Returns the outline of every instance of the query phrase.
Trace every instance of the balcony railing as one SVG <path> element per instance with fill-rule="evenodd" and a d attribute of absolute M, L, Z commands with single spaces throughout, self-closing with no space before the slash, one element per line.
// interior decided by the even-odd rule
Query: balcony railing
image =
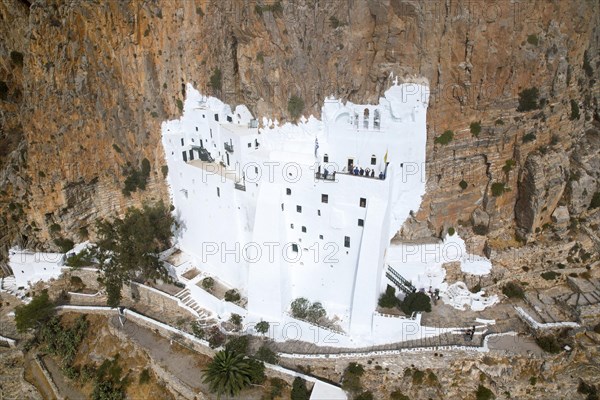
<path fill-rule="evenodd" d="M 224 145 L 225 150 L 230 153 L 233 153 L 234 151 L 233 145 L 229 143 L 225 142 Z"/>
<path fill-rule="evenodd" d="M 246 191 L 246 187 L 245 184 L 241 183 L 234 183 L 234 188 L 238 190 L 245 191 Z"/>

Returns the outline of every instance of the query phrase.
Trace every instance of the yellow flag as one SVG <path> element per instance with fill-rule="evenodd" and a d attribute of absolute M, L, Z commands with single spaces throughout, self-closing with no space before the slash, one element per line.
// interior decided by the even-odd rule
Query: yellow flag
<path fill-rule="evenodd" d="M 384 156 L 384 163 L 387 163 L 388 154 L 388 150 L 386 148 L 386 152 Z"/>

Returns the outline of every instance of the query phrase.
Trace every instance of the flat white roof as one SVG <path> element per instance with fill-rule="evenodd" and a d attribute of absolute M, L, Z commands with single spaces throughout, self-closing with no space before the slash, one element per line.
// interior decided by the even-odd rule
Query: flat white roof
<path fill-rule="evenodd" d="M 221 123 L 220 126 L 225 130 L 233 134 L 238 136 L 242 136 L 253 135 L 258 134 L 258 128 L 248 128 L 247 123 L 236 124 L 232 123 Z"/>

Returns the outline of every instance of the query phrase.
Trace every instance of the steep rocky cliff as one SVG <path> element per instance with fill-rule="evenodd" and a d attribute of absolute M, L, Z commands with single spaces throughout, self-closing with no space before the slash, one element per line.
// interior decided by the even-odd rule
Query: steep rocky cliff
<path fill-rule="evenodd" d="M 442 228 L 475 220 L 493 235 L 512 237 L 514 227 L 532 241 L 537 227 L 549 221 L 556 205 L 563 201 L 573 214 L 586 210 L 598 186 L 598 96 L 600 12 L 596 1 L 475 2 L 471 1 L 349 0 L 178 1 L 136 0 L 128 2 L 32 1 L 3 0 L 0 5 L 0 60 L 2 141 L 0 182 L 2 186 L 2 249 L 17 241 L 30 246 L 53 246 L 51 238 L 64 237 L 77 241 L 92 233 L 93 221 L 149 199 L 168 199 L 161 168 L 164 163 L 160 141 L 160 121 L 177 116 L 187 82 L 232 104 L 246 103 L 254 113 L 286 119 L 288 98 L 295 94 L 305 99 L 305 112 L 317 115 L 324 96 L 333 95 L 356 102 L 374 102 L 388 86 L 390 72 L 407 80 L 427 78 L 433 91 L 428 116 L 428 193 L 414 221 L 428 233 L 439 234 Z M 145 157 L 152 166 L 146 190 L 123 196 L 124 171 L 138 168 Z M 539 89 L 539 109 L 518 113 L 518 92 L 531 87 Z M 447 145 L 435 144 L 433 139 L 447 130 L 454 131 L 454 139 Z M 217 68 L 222 72 L 222 84 L 209 80 Z M 493 183 L 502 184 L 501 194 L 491 192 Z"/>

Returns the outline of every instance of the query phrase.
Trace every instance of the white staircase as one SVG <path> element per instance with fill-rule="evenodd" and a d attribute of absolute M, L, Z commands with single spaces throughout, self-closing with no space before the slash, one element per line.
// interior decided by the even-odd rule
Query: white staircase
<path fill-rule="evenodd" d="M 15 296 L 20 297 L 17 286 L 15 277 L 11 275 L 3 278 L 0 281 L 0 291 L 4 291 L 9 293 Z"/>
<path fill-rule="evenodd" d="M 179 292 L 175 295 L 184 305 L 190 308 L 195 311 L 198 315 L 200 320 L 206 320 L 210 318 L 211 314 L 206 310 L 199 306 L 193 298 L 189 290 L 190 289 L 185 288 Z"/>

